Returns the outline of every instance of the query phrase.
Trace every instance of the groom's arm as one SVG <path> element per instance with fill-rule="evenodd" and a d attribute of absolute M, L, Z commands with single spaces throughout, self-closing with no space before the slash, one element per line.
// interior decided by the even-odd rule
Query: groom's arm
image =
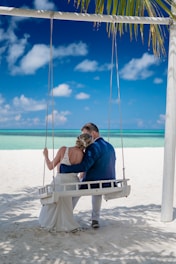
<path fill-rule="evenodd" d="M 93 165 L 98 157 L 98 149 L 97 149 L 92 146 L 91 148 L 87 149 L 84 155 L 82 162 L 78 164 L 70 165 L 61 164 L 60 167 L 60 173 L 69 173 L 73 172 L 77 173 L 85 171 L 83 172 L 85 172 Z"/>

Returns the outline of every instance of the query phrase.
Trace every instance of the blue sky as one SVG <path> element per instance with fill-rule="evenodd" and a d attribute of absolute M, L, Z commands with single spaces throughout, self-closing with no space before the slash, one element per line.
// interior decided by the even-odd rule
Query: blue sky
<path fill-rule="evenodd" d="M 46 128 L 46 108 L 48 104 L 48 123 L 51 127 L 52 112 L 54 116 L 54 127 L 63 129 L 80 128 L 85 122 L 94 122 L 102 129 L 107 129 L 109 120 L 112 129 L 118 129 L 120 120 L 117 96 L 116 71 L 113 72 L 112 97 L 111 104 L 109 104 L 112 42 L 106 31 L 106 25 L 102 24 L 95 28 L 92 22 L 79 22 L 54 20 L 53 31 L 53 104 L 48 96 L 48 72 L 50 48 L 50 23 L 49 19 L 14 17 L 0 15 L 0 120 L 0 129 L 14 128 L 29 129 Z M 164 129 L 167 71 L 167 55 L 159 60 L 153 56 L 152 49 L 148 47 L 148 37 L 146 33 L 143 45 L 140 39 L 131 41 L 128 33 L 117 39 L 119 69 L 122 119 L 124 129 Z M 77 11 L 73 6 L 73 1 L 68 5 L 67 0 L 57 1 L 42 0 L 18 1 L 13 0 L 9 1 L 1 0 L 1 6 L 10 6 L 26 8 L 62 11 Z M 168 35 L 166 35 L 166 52 L 168 52 Z"/>

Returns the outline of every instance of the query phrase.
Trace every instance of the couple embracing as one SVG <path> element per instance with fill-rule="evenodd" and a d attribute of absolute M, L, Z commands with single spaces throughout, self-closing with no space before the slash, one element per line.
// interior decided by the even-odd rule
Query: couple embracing
<path fill-rule="evenodd" d="M 108 180 L 115 179 L 115 163 L 116 159 L 115 155 L 115 151 L 112 145 L 107 142 L 100 136 L 98 127 L 92 123 L 87 123 L 81 128 L 82 134 L 77 139 L 74 147 L 61 147 L 57 153 L 53 161 L 50 161 L 48 154 L 48 150 L 44 149 L 43 153 L 45 157 L 46 164 L 50 170 L 57 166 L 57 174 L 54 180 L 56 185 L 60 183 L 80 181 L 87 181 Z M 49 230 L 72 232 L 70 231 L 80 230 L 80 226 L 75 220 L 73 214 L 73 210 L 76 205 L 78 200 L 81 197 L 60 197 L 57 203 L 42 206 L 39 218 L 39 222 L 41 226 Z M 92 195 L 92 207 L 91 226 L 98 229 L 99 225 L 100 212 L 102 199 L 102 195 Z M 77 178 L 79 174 L 81 179 Z"/>

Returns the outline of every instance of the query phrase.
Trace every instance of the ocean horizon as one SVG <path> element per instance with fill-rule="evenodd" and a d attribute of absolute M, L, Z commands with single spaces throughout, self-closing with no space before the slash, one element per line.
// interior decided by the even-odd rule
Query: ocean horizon
<path fill-rule="evenodd" d="M 50 149 L 57 149 L 64 145 L 67 146 L 74 146 L 77 136 L 81 133 L 80 129 L 55 129 L 54 131 L 50 130 L 40 129 L 0 129 L 0 150 L 9 150 L 32 149 L 43 149 L 45 146 Z M 143 147 L 164 147 L 164 130 L 127 129 L 121 131 L 118 129 L 113 129 L 109 130 L 105 129 L 100 129 L 100 135 L 114 146 L 114 148 L 126 147 L 130 148 Z"/>

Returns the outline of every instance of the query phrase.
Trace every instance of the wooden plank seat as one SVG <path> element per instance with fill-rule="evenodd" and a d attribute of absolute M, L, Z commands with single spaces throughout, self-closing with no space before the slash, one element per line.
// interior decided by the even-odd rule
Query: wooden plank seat
<path fill-rule="evenodd" d="M 95 181 L 81 182 L 65 183 L 57 185 L 52 184 L 39 188 L 39 197 L 42 204 L 48 204 L 53 203 L 58 201 L 59 197 L 63 197 L 70 196 L 74 197 L 77 196 L 100 195 L 101 194 L 105 200 L 108 200 L 122 197 L 126 197 L 130 194 L 131 186 L 127 184 L 128 179 L 124 179 L 126 180 L 107 180 Z"/>

